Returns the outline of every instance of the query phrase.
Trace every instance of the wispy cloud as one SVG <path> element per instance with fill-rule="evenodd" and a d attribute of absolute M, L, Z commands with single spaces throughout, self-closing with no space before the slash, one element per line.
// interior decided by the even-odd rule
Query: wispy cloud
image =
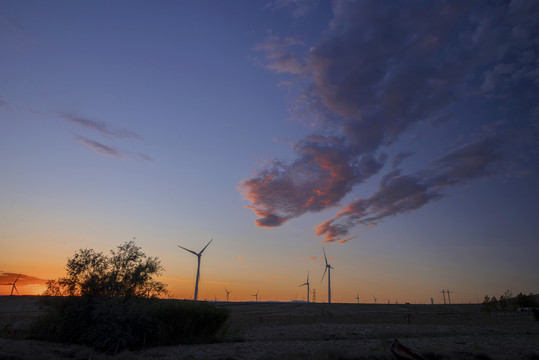
<path fill-rule="evenodd" d="M 283 39 L 269 32 L 266 38 L 262 43 L 258 44 L 254 47 L 254 51 L 262 51 L 265 55 L 265 61 L 264 66 L 275 72 L 280 73 L 303 74 L 307 68 L 305 64 L 294 50 L 296 46 L 302 43 L 300 39 L 291 37 Z"/>
<path fill-rule="evenodd" d="M 22 273 L 17 281 L 16 286 L 19 285 L 25 286 L 28 285 L 41 285 L 45 284 L 47 280 L 32 276 L 23 274 Z M 0 272 L 0 284 L 5 285 L 11 285 L 16 280 L 20 273 Z"/>
<path fill-rule="evenodd" d="M 124 157 L 120 151 L 116 147 L 108 145 L 92 140 L 86 138 L 78 135 L 77 140 L 85 146 L 96 153 L 101 155 L 119 158 L 123 158 Z"/>
<path fill-rule="evenodd" d="M 539 45 L 538 20 L 529 16 L 530 9 L 526 2 L 488 5 L 488 12 L 480 2 L 415 2 L 402 6 L 394 2 L 334 1 L 334 19 L 319 41 L 302 56 L 295 47 L 299 42 L 292 37 L 283 39 L 269 34 L 265 42 L 254 48 L 266 54 L 266 67 L 277 72 L 290 74 L 297 83 L 311 82 L 298 97 L 298 102 L 308 109 L 308 114 L 323 119 L 323 126 L 317 133 L 296 142 L 293 147 L 296 158 L 288 163 L 275 159 L 239 186 L 242 195 L 251 203 L 248 207 L 259 217 L 255 223 L 261 227 L 274 227 L 310 212 L 316 212 L 335 206 L 356 187 L 383 169 L 388 159 L 384 149 L 395 144 L 401 135 L 421 123 L 438 123 L 440 119 L 448 119 L 447 111 L 462 100 L 472 99 L 485 108 L 492 106 L 489 102 L 495 94 L 503 95 L 504 105 L 516 112 L 515 121 L 497 129 L 497 144 L 487 131 L 474 137 L 481 138 L 425 167 L 422 172 L 406 175 L 395 169 L 413 152 L 404 150 L 392 160 L 393 170 L 384 176 L 377 192 L 370 197 L 352 202 L 333 218 L 317 227 L 317 233 L 329 241 L 345 242 L 351 239 L 350 228 L 358 224 L 372 225 L 387 217 L 411 211 L 444 196 L 442 189 L 467 183 L 477 178 L 491 176 L 494 172 L 491 167 L 499 158 L 500 143 L 509 141 L 514 129 L 526 129 L 536 140 L 539 130 L 529 119 L 534 118 L 537 96 L 520 96 L 520 93 L 539 94 L 539 74 L 535 60 L 539 55 L 529 44 Z M 460 114 L 462 121 L 475 122 L 476 113 Z M 486 125 L 499 119 L 481 119 Z M 530 146 L 537 146 L 537 142 L 529 141 Z"/>
<path fill-rule="evenodd" d="M 107 137 L 122 138 L 132 139 L 143 140 L 141 136 L 132 131 L 128 129 L 122 128 L 115 128 L 108 125 L 104 122 L 98 120 L 94 120 L 68 113 L 58 113 L 58 117 L 69 122 L 80 125 L 84 127 L 92 129 L 96 131 L 100 134 Z"/>
<path fill-rule="evenodd" d="M 323 235 L 326 242 L 335 242 L 344 243 L 352 239 L 349 233 L 351 228 L 357 225 L 365 225 L 371 227 L 388 217 L 406 213 L 418 209 L 431 202 L 446 196 L 442 189 L 452 186 L 463 185 L 472 180 L 493 175 L 493 168 L 500 159 L 498 140 L 492 139 L 483 139 L 456 150 L 437 160 L 429 170 L 411 175 L 403 175 L 400 170 L 395 170 L 384 176 L 376 193 L 367 199 L 358 199 L 350 203 L 332 219 L 327 221 L 316 227 L 317 236 Z"/>
<path fill-rule="evenodd" d="M 285 9 L 291 13 L 295 17 L 302 17 L 306 15 L 317 5 L 318 1 L 316 0 L 272 0 L 267 3 L 266 7 L 273 10 L 278 10 Z"/>
<path fill-rule="evenodd" d="M 147 161 L 153 162 L 153 159 L 147 155 L 146 155 L 142 153 L 138 153 L 137 151 L 136 155 L 140 158 Z"/>

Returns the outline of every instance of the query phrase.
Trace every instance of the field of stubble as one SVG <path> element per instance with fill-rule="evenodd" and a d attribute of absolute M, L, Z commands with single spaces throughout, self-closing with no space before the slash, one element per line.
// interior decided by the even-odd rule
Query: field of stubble
<path fill-rule="evenodd" d="M 387 341 L 397 338 L 405 345 L 428 359 L 518 359 L 539 360 L 539 324 L 530 314 L 504 313 L 489 315 L 481 312 L 481 305 L 401 305 L 293 303 L 216 303 L 216 305 L 228 308 L 231 314 L 225 339 L 222 343 L 149 348 L 136 351 L 126 351 L 116 356 L 101 354 L 83 346 L 49 343 L 21 339 L 24 335 L 24 327 L 40 313 L 37 297 L 6 297 L 0 297 L 0 324 L 3 334 L 0 340 L 0 359 L 236 359 L 394 359 Z"/>

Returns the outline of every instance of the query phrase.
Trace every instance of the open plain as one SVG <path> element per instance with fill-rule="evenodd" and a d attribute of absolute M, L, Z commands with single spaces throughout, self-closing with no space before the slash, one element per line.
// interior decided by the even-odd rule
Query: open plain
<path fill-rule="evenodd" d="M 539 324 L 531 314 L 514 312 L 487 314 L 481 311 L 481 304 L 439 305 L 335 304 L 314 303 L 246 302 L 214 303 L 229 309 L 231 316 L 221 342 L 210 344 L 196 344 L 149 348 L 127 351 L 114 355 L 103 354 L 79 345 L 51 343 L 26 339 L 25 329 L 43 311 L 39 304 L 39 298 L 30 296 L 2 296 L 0 300 L 0 322 L 2 333 L 0 340 L 0 359 L 245 359 L 395 359 L 390 350 L 389 342 L 396 338 L 403 344 L 428 359 L 539 359 Z"/>

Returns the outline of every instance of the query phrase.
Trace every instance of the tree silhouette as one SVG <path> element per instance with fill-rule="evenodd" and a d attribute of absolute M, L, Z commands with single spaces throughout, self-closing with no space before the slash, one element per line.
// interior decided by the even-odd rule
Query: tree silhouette
<path fill-rule="evenodd" d="M 163 269 L 157 257 L 148 257 L 132 240 L 118 246 L 116 250 L 111 250 L 110 257 L 92 249 L 80 249 L 72 258 L 68 258 L 66 269 L 66 276 L 57 280 L 51 280 L 47 282 L 47 289 L 43 295 L 58 296 L 94 296 L 117 297 L 155 297 L 167 294 L 166 285 L 155 280 L 154 277 L 160 275 Z"/>

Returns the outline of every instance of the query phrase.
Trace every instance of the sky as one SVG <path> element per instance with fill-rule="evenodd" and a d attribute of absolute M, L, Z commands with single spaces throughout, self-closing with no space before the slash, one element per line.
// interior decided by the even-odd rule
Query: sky
<path fill-rule="evenodd" d="M 444 292 L 450 290 L 452 302 L 480 302 L 486 296 L 538 292 L 539 254 L 539 5 L 536 1 L 331 1 L 283 0 L 253 1 L 22 1 L 0 1 L 0 284 L 0 294 L 9 294 L 16 275 L 19 294 L 40 294 L 46 280 L 64 276 L 66 262 L 77 250 L 89 248 L 106 253 L 132 238 L 145 254 L 158 257 L 165 270 L 160 277 L 174 298 L 193 298 L 196 257 L 177 246 L 199 251 L 213 238 L 202 257 L 199 299 L 224 300 L 228 289 L 232 301 L 251 301 L 259 289 L 259 301 L 306 300 L 306 276 L 317 302 L 328 301 L 323 248 L 331 265 L 332 302 L 378 302 L 443 303 Z"/>

